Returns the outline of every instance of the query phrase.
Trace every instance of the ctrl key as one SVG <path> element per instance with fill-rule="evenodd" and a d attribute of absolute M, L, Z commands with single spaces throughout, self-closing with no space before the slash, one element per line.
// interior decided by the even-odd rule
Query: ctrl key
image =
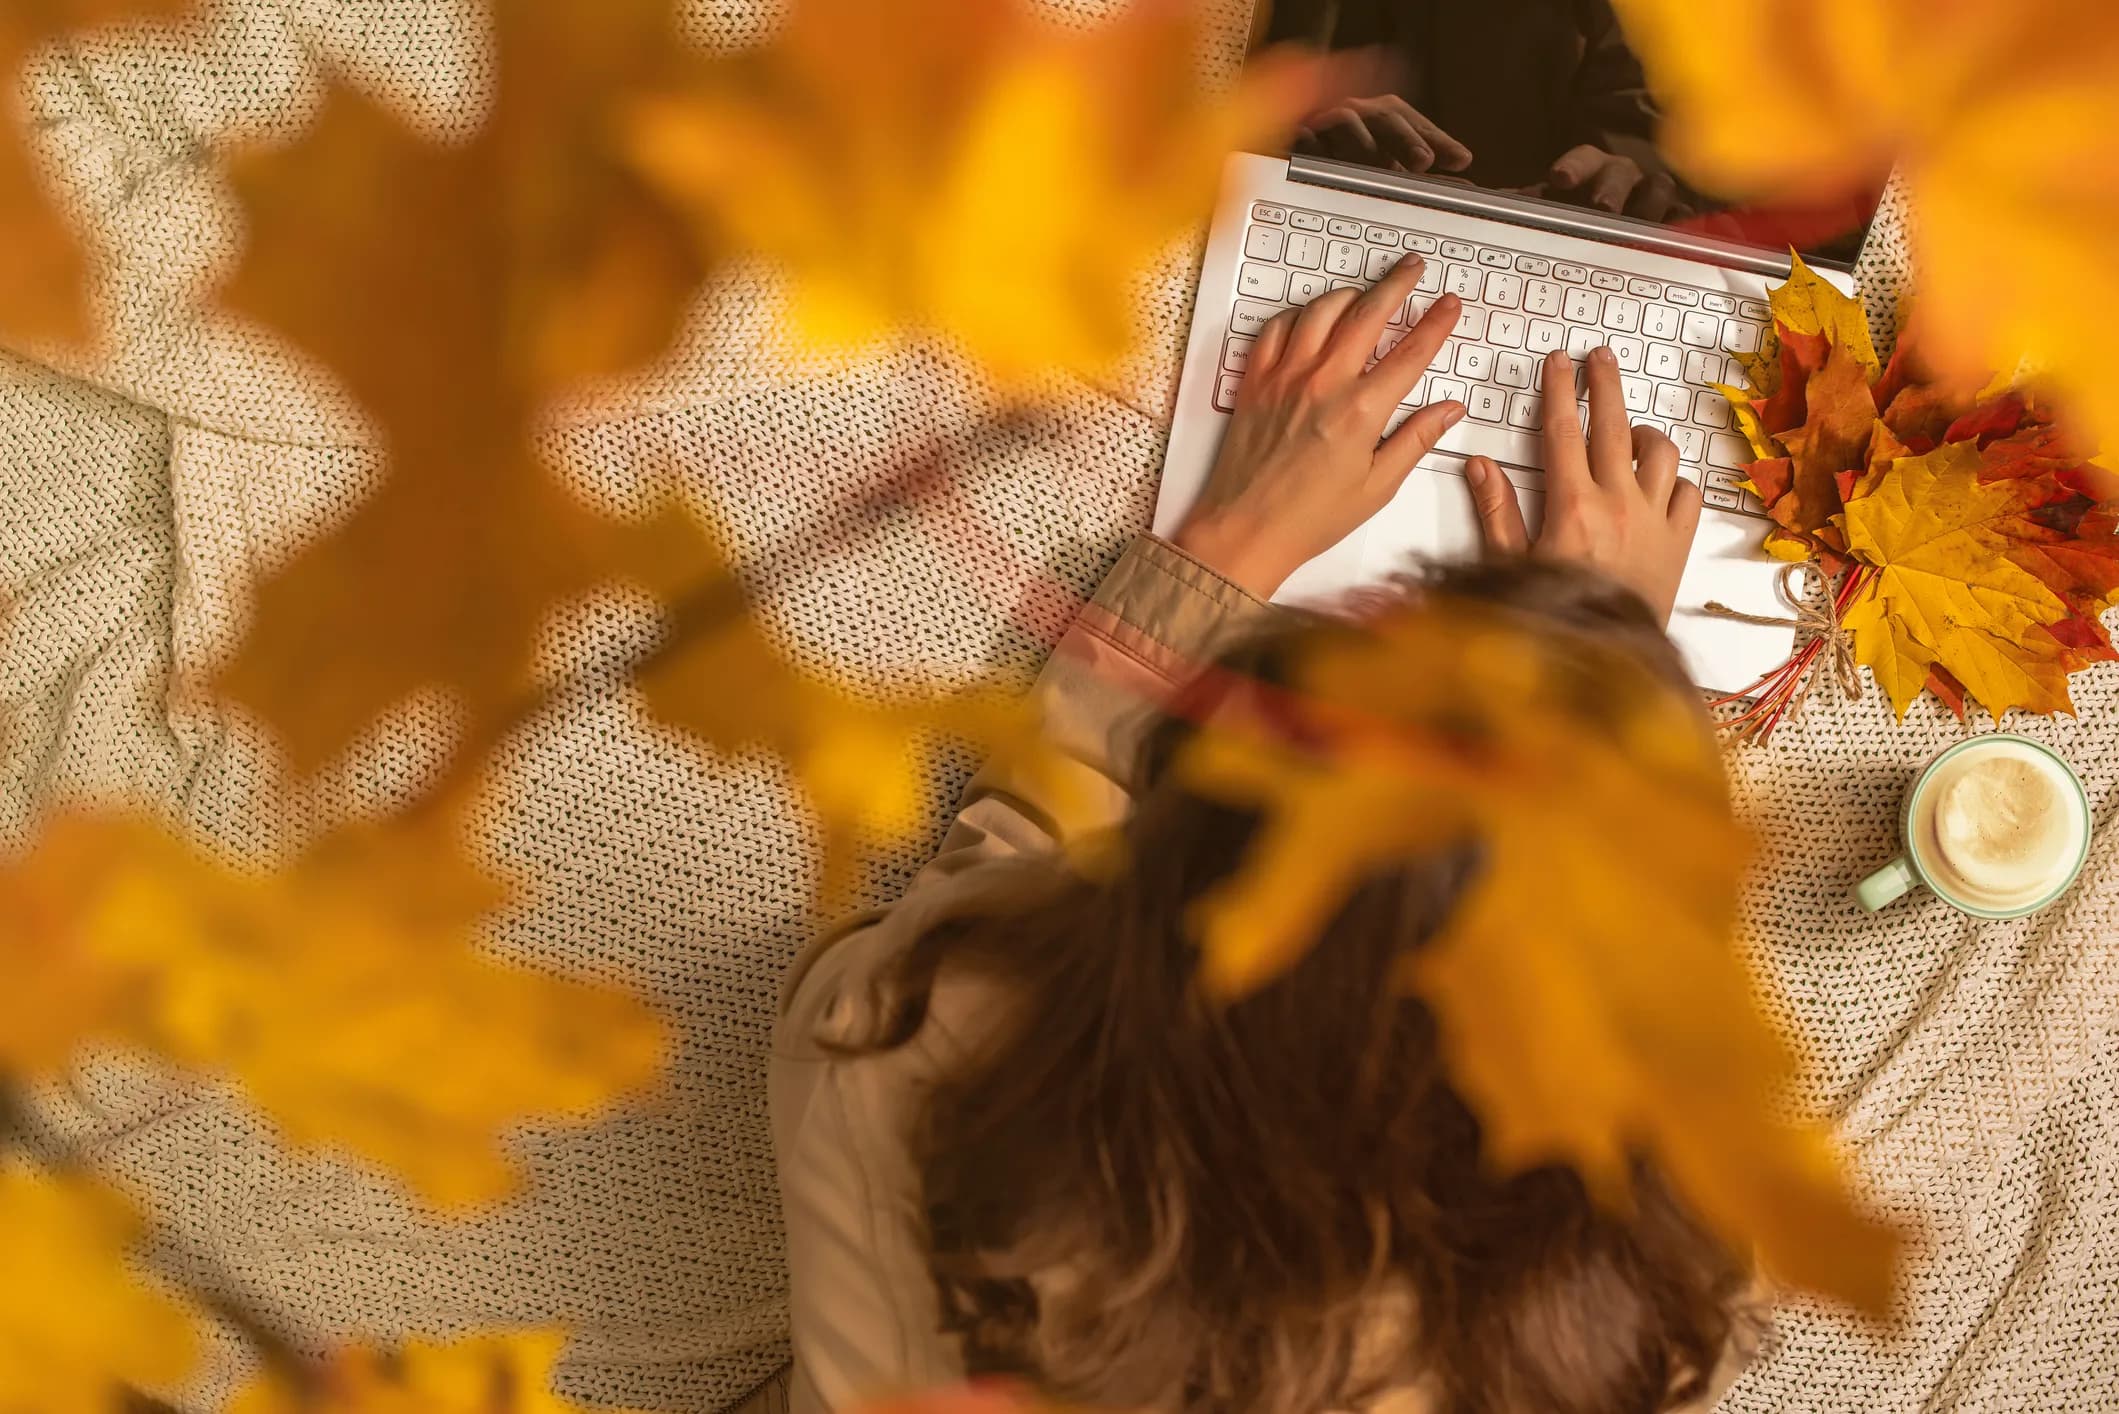
<path fill-rule="evenodd" d="M 1222 374 L 1218 380 L 1214 398 L 1214 405 L 1218 411 L 1231 412 L 1234 408 L 1238 391 L 1243 380 L 1241 374 Z"/>

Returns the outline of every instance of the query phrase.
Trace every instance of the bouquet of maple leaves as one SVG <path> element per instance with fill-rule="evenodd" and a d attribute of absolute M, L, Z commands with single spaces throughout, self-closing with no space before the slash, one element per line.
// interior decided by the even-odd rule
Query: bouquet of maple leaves
<path fill-rule="evenodd" d="M 2040 399 L 2004 376 L 1970 380 L 1938 373 L 1923 359 L 1917 321 L 1883 365 L 1874 352 L 1862 306 L 1817 277 L 1797 259 L 1791 280 L 1771 295 L 1777 336 L 1755 354 L 1736 356 L 1752 389 L 1723 388 L 1757 457 L 1745 470 L 1774 522 L 1765 546 L 1780 559 L 1818 562 L 1830 589 L 1832 620 L 1857 662 L 1870 668 L 1900 719 L 1925 688 L 1962 717 L 1969 697 L 1996 718 L 2017 706 L 2038 713 L 2072 712 L 2067 677 L 2094 662 L 2119 658 L 2101 616 L 2119 597 L 2119 476 L 2091 461 Z M 1733 724 L 1762 738 L 1786 714 L 1827 641 L 1819 637 L 1744 694 L 1755 701 Z"/>

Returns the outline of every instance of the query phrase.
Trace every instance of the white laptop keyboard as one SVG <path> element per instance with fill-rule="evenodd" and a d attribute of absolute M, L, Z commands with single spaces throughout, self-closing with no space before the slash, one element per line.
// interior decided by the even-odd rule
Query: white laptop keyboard
<path fill-rule="evenodd" d="M 1390 427 L 1427 402 L 1454 399 L 1465 403 L 1469 415 L 1437 447 L 1460 455 L 1483 454 L 1515 467 L 1542 468 L 1540 367 L 1547 352 L 1562 348 L 1578 360 L 1599 344 L 1612 349 L 1632 421 L 1663 429 L 1679 448 L 1683 474 L 1700 484 L 1706 505 L 1763 516 L 1759 499 L 1739 489 L 1743 467 L 1754 458 L 1715 382 L 1743 385 L 1743 373 L 1726 354 L 1756 351 L 1771 319 L 1764 303 L 1522 252 L 1285 206 L 1257 202 L 1252 209 L 1213 405 L 1231 411 L 1255 337 L 1276 313 L 1337 287 L 1366 288 L 1409 251 L 1428 260 L 1417 292 L 1393 318 L 1375 353 L 1387 354 L 1442 292 L 1455 293 L 1463 305 L 1457 328 Z"/>

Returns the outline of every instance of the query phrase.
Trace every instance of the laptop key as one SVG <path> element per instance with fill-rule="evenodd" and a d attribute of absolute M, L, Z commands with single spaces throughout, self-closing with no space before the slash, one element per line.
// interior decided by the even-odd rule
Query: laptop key
<path fill-rule="evenodd" d="M 1652 343 L 1648 347 L 1644 363 L 1644 371 L 1653 377 L 1660 379 L 1678 380 L 1683 376 L 1683 364 L 1681 351 L 1676 346 L 1665 343 Z"/>
<path fill-rule="evenodd" d="M 1399 246 L 1399 233 L 1394 229 L 1369 224 L 1363 231 L 1363 239 L 1371 244 L 1395 248 Z"/>
<path fill-rule="evenodd" d="M 1234 373 L 1242 373 L 1247 369 L 1252 348 L 1255 342 L 1254 338 L 1239 336 L 1232 336 L 1226 340 L 1222 364 L 1225 369 Z"/>
<path fill-rule="evenodd" d="M 1505 311 L 1491 313 L 1486 336 L 1489 342 L 1499 347 L 1512 348 L 1522 348 L 1525 338 L 1526 322 L 1521 315 Z"/>
<path fill-rule="evenodd" d="M 1253 205 L 1252 214 L 1254 220 L 1277 225 L 1285 224 L 1287 219 L 1287 210 L 1280 206 L 1261 202 Z"/>
<path fill-rule="evenodd" d="M 1547 320 L 1534 320 L 1529 326 L 1525 345 L 1529 352 L 1541 355 L 1549 353 L 1564 346 L 1565 340 L 1565 327 L 1559 323 Z"/>
<path fill-rule="evenodd" d="M 1640 372 L 1643 364 L 1644 344 L 1639 338 L 1631 334 L 1615 333 L 1606 338 L 1606 345 L 1612 352 L 1621 370 L 1625 372 Z"/>
<path fill-rule="evenodd" d="M 1321 268 L 1324 255 L 1324 241 L 1317 236 L 1305 233 L 1298 233 L 1290 236 L 1287 242 L 1284 259 L 1287 264 L 1298 268 L 1315 271 Z"/>
<path fill-rule="evenodd" d="M 1700 312 L 1689 312 L 1684 317 L 1680 336 L 1684 343 L 1700 349 L 1712 349 L 1718 347 L 1721 321 L 1713 315 Z"/>
<path fill-rule="evenodd" d="M 1624 404 L 1629 411 L 1635 413 L 1645 413 L 1649 411 L 1653 387 L 1648 379 L 1632 376 L 1622 376 L 1621 383 Z"/>
<path fill-rule="evenodd" d="M 1753 459 L 1748 443 L 1737 437 L 1718 432 L 1709 435 L 1706 461 L 1709 466 L 1735 470 L 1745 468 Z"/>
<path fill-rule="evenodd" d="M 1445 239 L 1441 244 L 1441 253 L 1448 258 L 1458 260 L 1470 260 L 1474 258 L 1476 248 L 1470 243 Z"/>
<path fill-rule="evenodd" d="M 1459 347 L 1453 366 L 1454 373 L 1475 382 L 1483 382 L 1492 376 L 1495 357 L 1494 351 L 1482 345 L 1469 344 Z"/>
<path fill-rule="evenodd" d="M 1401 258 L 1401 253 L 1385 249 L 1372 249 L 1367 253 L 1364 275 L 1369 282 L 1380 281 Z"/>
<path fill-rule="evenodd" d="M 1455 337 L 1475 340 L 1484 338 L 1488 311 L 1476 306 L 1466 305 L 1461 307 L 1457 324 L 1452 332 Z"/>
<path fill-rule="evenodd" d="M 1684 354 L 1684 379 L 1686 383 L 1702 386 L 1722 382 L 1723 362 L 1718 354 L 1690 350 Z"/>
<path fill-rule="evenodd" d="M 1634 333 L 1639 327 L 1642 306 L 1639 301 L 1625 296 L 1613 295 L 1605 301 L 1602 323 L 1606 328 L 1623 333 Z"/>
<path fill-rule="evenodd" d="M 1523 282 L 1520 276 L 1502 271 L 1492 271 L 1485 278 L 1482 303 L 1495 307 L 1513 310 L 1520 306 L 1523 288 Z"/>
<path fill-rule="evenodd" d="M 1282 258 L 1285 246 L 1286 232 L 1266 226 L 1252 226 L 1247 233 L 1245 245 L 1245 256 L 1250 259 L 1264 261 L 1277 261 Z"/>
<path fill-rule="evenodd" d="M 1239 276 L 1239 290 L 1244 294 L 1263 300 L 1281 301 L 1287 290 L 1289 272 L 1279 267 L 1246 262 L 1242 267 Z"/>
<path fill-rule="evenodd" d="M 1357 239 L 1361 236 L 1362 227 L 1361 223 L 1343 218 L 1334 218 L 1327 221 L 1327 229 L 1331 235 L 1350 239 Z"/>
<path fill-rule="evenodd" d="M 1585 358 L 1594 349 L 1602 345 L 1603 337 L 1595 328 L 1570 327 L 1567 331 L 1566 349 L 1570 358 L 1578 360 Z"/>
<path fill-rule="evenodd" d="M 1670 303 L 1682 306 L 1697 306 L 1701 300 L 1698 292 L 1681 286 L 1669 285 L 1665 287 L 1663 298 Z"/>
<path fill-rule="evenodd" d="M 1721 348 L 1730 352 L 1749 353 L 1757 351 L 1762 331 L 1761 325 L 1727 318 L 1723 323 Z"/>
<path fill-rule="evenodd" d="M 1493 381 L 1500 385 L 1517 389 L 1527 389 L 1532 386 L 1536 373 L 1534 361 L 1523 354 L 1504 351 L 1495 357 Z"/>
<path fill-rule="evenodd" d="M 1693 421 L 1711 428 L 1727 428 L 1731 426 L 1732 418 L 1730 406 L 1720 393 L 1710 390 L 1698 392 L 1695 400 Z"/>
<path fill-rule="evenodd" d="M 1598 290 L 1610 292 L 1622 292 L 1625 287 L 1625 278 L 1615 273 L 1602 270 L 1592 270 L 1590 278 L 1591 285 Z"/>
<path fill-rule="evenodd" d="M 1506 408 L 1506 392 L 1493 386 L 1481 385 L 1472 388 L 1468 404 L 1469 416 L 1480 421 L 1499 424 L 1503 421 Z"/>
<path fill-rule="evenodd" d="M 1706 434 L 1697 428 L 1680 424 L 1672 427 L 1670 434 L 1677 446 L 1682 460 L 1691 463 L 1700 463 L 1705 450 Z"/>
<path fill-rule="evenodd" d="M 1324 268 L 1334 275 L 1351 278 L 1361 275 L 1363 270 L 1363 248 L 1351 242 L 1334 240 L 1330 242 Z"/>
<path fill-rule="evenodd" d="M 1233 411 L 1242 379 L 1240 375 L 1232 374 L 1223 374 L 1218 380 L 1213 400 L 1216 409 L 1225 412 Z"/>
<path fill-rule="evenodd" d="M 1602 296 L 1585 289 L 1575 289 L 1567 292 L 1563 310 L 1566 320 L 1576 324 L 1594 324 L 1600 315 L 1602 307 Z"/>
<path fill-rule="evenodd" d="M 1289 225 L 1295 230 L 1305 232 L 1322 232 L 1326 226 L 1324 216 L 1313 212 L 1294 210 L 1289 214 Z"/>
<path fill-rule="evenodd" d="M 1662 340 L 1674 340 L 1678 337 L 1681 324 L 1681 317 L 1678 310 L 1665 304 L 1650 304 L 1644 312 L 1641 332 L 1651 339 Z"/>
<path fill-rule="evenodd" d="M 1523 307 L 1528 314 L 1550 318 L 1559 316 L 1562 310 L 1563 296 L 1562 287 L 1545 280 L 1533 279 L 1525 285 Z"/>
<path fill-rule="evenodd" d="M 1702 307 L 1706 310 L 1723 314 L 1733 314 L 1737 311 L 1736 301 L 1731 297 L 1723 294 L 1707 293 L 1702 296 Z"/>
<path fill-rule="evenodd" d="M 1584 266 L 1568 263 L 1556 263 L 1551 273 L 1555 279 L 1566 283 L 1577 284 L 1587 284 L 1589 272 Z"/>
<path fill-rule="evenodd" d="M 1423 255 L 1436 253 L 1439 248 L 1439 242 L 1435 237 L 1420 233 L 1406 233 L 1403 237 L 1403 244 L 1406 249 Z"/>
<path fill-rule="evenodd" d="M 1691 390 L 1675 383 L 1661 383 L 1656 385 L 1653 398 L 1653 409 L 1656 415 L 1670 419 L 1674 422 L 1689 419 L 1693 395 Z"/>
<path fill-rule="evenodd" d="M 1282 309 L 1278 306 L 1265 304 L 1246 299 L 1238 299 L 1233 307 L 1230 325 L 1232 332 L 1257 336 Z"/>
<path fill-rule="evenodd" d="M 1505 251 L 1483 248 L 1478 251 L 1477 258 L 1480 264 L 1494 270 L 1509 270 L 1513 264 L 1512 257 Z"/>
<path fill-rule="evenodd" d="M 1436 403 L 1451 401 L 1466 402 L 1470 393 L 1467 385 L 1455 379 L 1437 376 L 1430 379 L 1430 401 Z"/>
<path fill-rule="evenodd" d="M 1529 276 L 1545 276 L 1551 272 L 1551 263 L 1543 258 L 1526 255 L 1521 255 L 1516 258 L 1515 264 L 1518 271 Z"/>
<path fill-rule="evenodd" d="M 1505 420 L 1509 426 L 1520 429 L 1537 430 L 1542 426 L 1542 396 L 1530 393 L 1516 393 L 1511 396 Z"/>
<path fill-rule="evenodd" d="M 1305 305 L 1318 296 L 1326 292 L 1329 284 L 1323 275 L 1295 272 L 1290 281 L 1287 297 L 1289 302 L 1298 305 Z"/>
<path fill-rule="evenodd" d="M 1451 263 L 1447 270 L 1445 286 L 1448 292 L 1466 300 L 1476 300 L 1483 286 L 1483 277 L 1477 267 Z"/>
<path fill-rule="evenodd" d="M 1760 321 L 1768 320 L 1771 316 L 1770 309 L 1766 304 L 1756 300 L 1746 299 L 1739 301 L 1739 311 L 1745 318 Z"/>

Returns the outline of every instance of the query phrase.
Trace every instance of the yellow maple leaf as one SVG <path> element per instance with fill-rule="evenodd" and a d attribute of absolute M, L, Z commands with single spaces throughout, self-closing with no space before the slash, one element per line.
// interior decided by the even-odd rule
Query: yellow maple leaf
<path fill-rule="evenodd" d="M 1131 285 L 1142 269 L 1209 208 L 1224 154 L 1282 137 L 1311 98 L 1316 73 L 1308 61 L 1269 56 L 1225 95 L 1202 92 L 1194 75 L 1193 30 L 1182 5 L 1141 5 L 1093 32 L 1065 32 L 1015 0 L 920 0 L 880 7 L 866 0 L 800 0 L 770 45 L 708 66 L 687 90 L 642 102 L 632 122 L 632 148 L 643 171 L 689 213 L 706 238 L 762 252 L 791 274 L 800 329 L 820 344 L 846 345 L 913 325 L 940 329 L 1005 380 L 1053 367 L 1101 371 L 1128 352 L 1134 332 Z"/>
<path fill-rule="evenodd" d="M 191 0 L 10 0 L 0 7 L 0 137 L 0 273 L 0 331 L 13 338 L 83 341 L 89 333 L 82 286 L 84 266 L 74 232 L 49 202 L 45 179 L 21 138 L 15 93 L 24 60 L 40 45 L 82 29 L 124 21 L 173 19 L 189 12 Z"/>
<path fill-rule="evenodd" d="M 394 1171 L 430 1201 L 449 1206 L 493 1199 L 511 1188 L 515 1171 L 495 1146 L 502 1130 L 531 1118 L 582 1120 L 656 1074 L 662 1051 L 661 1029 L 637 1001 L 615 990 L 535 973 L 482 954 L 473 930 L 504 894 L 466 861 L 442 822 L 344 826 L 277 873 L 258 877 L 227 870 L 143 820 L 76 813 L 50 820 L 27 856 L 0 868 L 0 957 L 31 959 L 4 969 L 19 981 L 0 1002 L 0 1038 L 26 1028 L 35 1045 L 0 1044 L 0 1063 L 23 1074 L 48 1073 L 82 1043 L 99 1039 L 135 1045 L 182 1065 L 233 1077 L 296 1144 L 334 1146 Z"/>
<path fill-rule="evenodd" d="M 85 1178 L 36 1173 L 16 1163 L 0 1163 L 0 1409 L 30 1414 L 115 1414 L 126 1407 L 125 1390 L 169 1390 L 189 1374 L 199 1345 L 193 1319 L 169 1297 L 145 1285 L 126 1265 L 125 1254 L 138 1235 L 138 1219 L 120 1195 Z"/>
<path fill-rule="evenodd" d="M 1469 846 L 1478 872 L 1440 934 L 1402 964 L 1401 982 L 1433 1009 L 1452 1079 L 1480 1117 L 1491 1155 L 1508 1167 L 1567 1161 L 1611 1200 L 1624 1201 L 1633 1154 L 1651 1154 L 1704 1218 L 1735 1246 L 1753 1243 L 1776 1274 L 1877 1310 L 1888 1297 L 1895 1239 L 1851 1210 L 1823 1136 L 1772 1119 L 1773 1094 L 1792 1077 L 1793 1059 L 1762 1016 L 1733 943 L 1738 887 L 1749 849 L 1730 812 L 1712 741 L 1693 704 L 1629 660 L 1588 648 L 1567 652 L 1497 620 L 1410 611 L 1317 651 L 1298 668 L 1291 707 L 1303 723 L 1301 749 L 1215 717 L 1188 748 L 1179 767 L 1197 790 L 1265 814 L 1241 872 L 1201 904 L 1202 980 L 1216 994 L 1239 997 L 1289 968 L 1359 883 L 1386 868 Z"/>
<path fill-rule="evenodd" d="M 584 1408 L 551 1392 L 552 1373 L 566 1340 L 559 1331 L 536 1330 L 468 1336 L 451 1342 L 413 1340 L 389 1352 L 356 1346 L 334 1352 L 321 1372 L 304 1387 L 294 1386 L 285 1375 L 265 1374 L 253 1378 L 232 1399 L 225 1414 L 583 1414 Z"/>
<path fill-rule="evenodd" d="M 1702 5 L 1693 0 L 1616 0 L 1616 7 L 1666 109 L 1666 136 L 1675 161 L 1703 188 L 1732 196 L 1813 197 L 1843 192 L 1897 164 L 1908 193 L 1928 344 L 1947 367 L 1974 379 L 2029 359 L 2106 448 L 2119 446 L 2119 348 L 2110 337 L 2108 311 L 2119 306 L 2119 265 L 2110 258 L 2111 232 L 2119 221 L 2119 167 L 2110 158 L 2111 133 L 2119 127 L 2119 8 L 2098 0 L 2031 0 L 2005 5 L 1965 0 L 1767 0 L 1743 5 Z"/>
<path fill-rule="evenodd" d="M 2036 482 L 2025 480 L 1980 481 L 1982 454 L 1975 442 L 1957 442 L 1890 463 L 1889 472 L 1865 476 L 1841 517 L 1850 550 L 1877 570 L 1844 615 L 1860 660 L 1872 668 L 1902 718 L 1935 662 L 1947 669 L 1997 719 L 2013 706 L 2041 712 L 2071 711 L 2065 650 L 2043 629 L 2070 616 L 2068 602 L 2025 562 L 2061 536 L 2033 519 L 2050 494 Z"/>
<path fill-rule="evenodd" d="M 572 377 L 611 370 L 654 353 L 672 333 L 699 270 L 691 241 L 608 150 L 611 105 L 670 72 L 684 51 L 667 29 L 666 0 L 554 0 L 497 8 L 501 79 L 494 113 L 473 142 L 448 147 L 425 140 L 352 90 L 334 84 L 312 129 L 294 147 L 240 158 L 232 175 L 251 227 L 247 254 L 222 296 L 228 305 L 273 327 L 328 366 L 381 426 L 391 465 L 383 485 L 339 528 L 264 578 L 251 631 L 217 685 L 275 727 L 299 768 L 313 769 L 403 696 L 431 684 L 454 688 L 480 722 L 522 691 L 535 636 L 551 606 L 618 574 L 638 574 L 655 587 L 683 582 L 683 537 L 669 517 L 646 531 L 616 523 L 580 503 L 541 467 L 525 441 L 538 400 Z"/>

